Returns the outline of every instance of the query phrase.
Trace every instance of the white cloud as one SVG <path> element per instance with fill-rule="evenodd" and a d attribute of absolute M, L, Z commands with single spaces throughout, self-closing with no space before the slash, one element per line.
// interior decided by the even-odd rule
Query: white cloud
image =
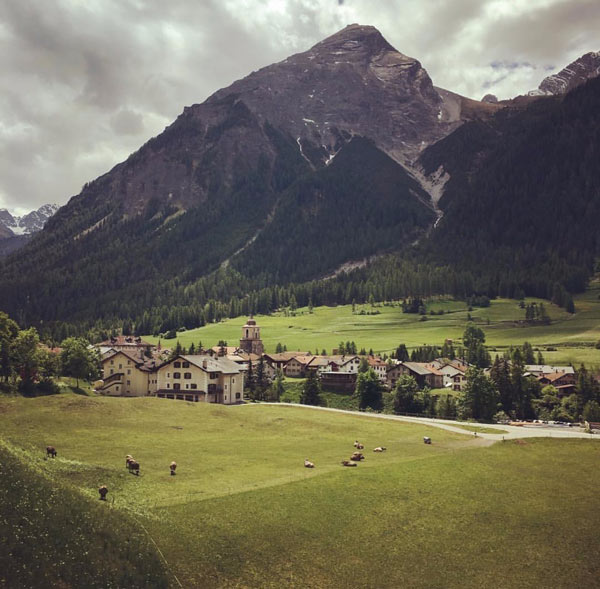
<path fill-rule="evenodd" d="M 599 50 L 597 32 L 600 28 L 600 4 L 595 0 L 344 0 L 172 0 L 107 0 L 90 2 L 21 0 L 0 3 L 0 162 L 0 207 L 29 209 L 48 202 L 64 203 L 86 182 L 107 171 L 172 121 L 186 105 L 205 100 L 214 91 L 255 70 L 307 48 L 351 22 L 375 25 L 398 50 L 419 59 L 437 85 L 477 99 L 489 92 L 504 98 L 535 88 L 551 68 L 559 69 L 588 50 Z"/>

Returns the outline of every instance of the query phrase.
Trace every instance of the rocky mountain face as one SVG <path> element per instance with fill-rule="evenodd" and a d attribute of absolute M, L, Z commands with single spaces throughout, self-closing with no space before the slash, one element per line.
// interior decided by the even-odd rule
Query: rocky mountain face
<path fill-rule="evenodd" d="M 0 236 L 11 237 L 19 235 L 30 235 L 42 229 L 49 218 L 58 210 L 59 206 L 55 204 L 46 204 L 35 210 L 22 216 L 15 216 L 5 209 L 0 209 Z"/>
<path fill-rule="evenodd" d="M 49 218 L 58 210 L 59 206 L 55 204 L 47 204 L 22 216 L 15 216 L 5 209 L 0 209 L 0 257 L 13 252 L 25 245 L 31 236 L 42 229 Z"/>
<path fill-rule="evenodd" d="M 536 90 L 529 92 L 529 95 L 535 96 L 544 95 L 563 95 L 590 79 L 600 75 L 600 52 L 589 52 L 584 55 L 573 62 L 556 74 L 549 76 L 544 79 Z"/>
<path fill-rule="evenodd" d="M 179 287 L 193 284 L 219 270 L 236 272 L 236 290 L 241 282 L 266 286 L 318 279 L 331 274 L 348 262 L 371 259 L 383 252 L 396 252 L 425 241 L 444 211 L 450 218 L 452 197 L 442 194 L 448 179 L 456 175 L 451 194 L 456 194 L 457 224 L 469 216 L 461 213 L 460 183 L 473 174 L 483 173 L 479 165 L 501 151 L 497 139 L 509 136 L 499 120 L 534 103 L 555 100 L 524 97 L 522 104 L 472 100 L 436 86 L 418 61 L 395 50 L 373 26 L 350 25 L 306 51 L 257 71 L 210 96 L 204 103 L 188 106 L 170 126 L 113 169 L 90 183 L 59 210 L 19 253 L 7 258 L 0 269 L 0 300 L 9 312 L 35 320 L 82 320 L 93 317 L 132 317 L 151 307 L 173 307 Z M 210 296 L 202 283 L 195 298 L 205 302 Z M 216 288 L 209 289 L 213 301 L 220 297 Z M 468 156 L 468 166 L 458 161 Z"/>
<path fill-rule="evenodd" d="M 417 60 L 397 52 L 373 26 L 350 25 L 343 30 L 319 43 L 308 51 L 261 69 L 217 92 L 203 103 L 186 107 L 176 121 L 127 160 L 93 183 L 76 198 L 95 202 L 96 198 L 113 202 L 113 213 L 129 215 L 141 214 L 150 201 L 166 202 L 181 211 L 205 204 L 235 187 L 237 182 L 261 165 L 274 174 L 281 142 L 291 142 L 308 169 L 317 169 L 328 164 L 354 135 L 369 137 L 375 145 L 403 165 L 410 167 L 422 149 L 449 133 L 463 122 L 493 111 L 492 107 L 434 87 L 430 78 Z"/>

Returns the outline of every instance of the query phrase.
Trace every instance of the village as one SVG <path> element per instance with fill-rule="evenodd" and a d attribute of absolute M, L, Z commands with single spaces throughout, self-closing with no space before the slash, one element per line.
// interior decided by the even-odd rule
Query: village
<path fill-rule="evenodd" d="M 160 398 L 231 405 L 244 402 L 246 376 L 261 363 L 266 377 L 271 381 L 279 374 L 289 378 L 305 378 L 311 373 L 315 374 L 324 390 L 350 394 L 354 393 L 361 363 L 374 371 L 384 389 L 393 390 L 402 374 L 412 376 L 420 389 L 426 388 L 458 392 L 464 391 L 469 365 L 464 359 L 438 358 L 429 362 L 402 361 L 394 358 L 382 358 L 374 354 L 341 354 L 334 348 L 331 355 L 315 354 L 299 351 L 265 352 L 259 326 L 252 316 L 242 328 L 239 346 L 217 345 L 207 350 L 195 350 L 194 354 L 175 354 L 159 345 L 154 346 L 138 337 L 119 335 L 95 345 L 100 350 L 102 366 L 102 380 L 95 382 L 95 391 L 100 395 L 129 397 L 154 396 Z M 525 375 L 535 377 L 542 386 L 553 385 L 562 397 L 573 393 L 576 385 L 576 372 L 572 366 L 556 366 L 540 364 L 525 365 Z"/>

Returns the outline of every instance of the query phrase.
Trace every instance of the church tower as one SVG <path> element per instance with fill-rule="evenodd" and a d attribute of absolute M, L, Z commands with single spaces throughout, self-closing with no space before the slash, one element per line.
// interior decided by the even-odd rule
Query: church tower
<path fill-rule="evenodd" d="M 264 347 L 260 335 L 260 327 L 257 325 L 255 320 L 251 316 L 243 327 L 242 330 L 242 337 L 240 340 L 240 349 L 246 352 L 258 355 L 262 355 L 264 352 Z"/>

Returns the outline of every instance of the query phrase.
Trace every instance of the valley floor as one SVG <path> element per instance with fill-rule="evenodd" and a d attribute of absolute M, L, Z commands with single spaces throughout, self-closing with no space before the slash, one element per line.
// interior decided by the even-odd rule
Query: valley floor
<path fill-rule="evenodd" d="M 468 432 L 454 426 L 446 430 L 411 418 L 393 419 L 293 406 L 263 404 L 229 407 L 146 398 L 137 399 L 105 398 L 66 394 L 34 399 L 0 398 L 0 429 L 3 442 L 57 486 L 65 486 L 96 500 L 100 483 L 110 488 L 106 509 L 126 512 L 145 527 L 167 560 L 173 586 L 177 586 L 174 574 L 184 587 L 571 587 L 595 584 L 600 574 L 600 496 L 599 445 L 588 439 L 555 439 L 520 436 L 504 424 L 506 442 L 487 445 L 494 434 Z M 366 460 L 356 468 L 343 468 L 339 461 L 349 458 L 356 438 L 365 444 Z M 124 468 L 125 454 L 133 454 L 142 467 L 139 478 Z M 47 443 L 58 448 L 57 460 L 43 460 Z M 170 461 L 178 461 L 177 476 L 169 476 Z M 303 468 L 304 457 L 315 462 L 315 469 Z M 385 453 L 372 453 L 373 446 L 387 446 Z M 423 435 L 432 437 L 432 445 L 423 445 Z"/>
<path fill-rule="evenodd" d="M 600 340 L 600 281 L 594 281 L 586 292 L 575 297 L 576 313 L 572 315 L 545 300 L 528 298 L 525 303 L 543 303 L 551 319 L 550 325 L 530 325 L 525 323 L 525 312 L 515 300 L 503 299 L 492 300 L 490 307 L 467 309 L 465 302 L 441 298 L 427 302 L 428 311 L 442 314 L 426 315 L 424 322 L 420 315 L 403 313 L 400 305 L 357 305 L 353 313 L 351 305 L 314 308 L 312 314 L 306 308 L 299 309 L 293 317 L 283 312 L 257 317 L 266 351 L 274 352 L 277 344 L 286 345 L 288 350 L 298 350 L 319 353 L 324 349 L 329 353 L 342 342 L 354 341 L 358 348 L 372 349 L 377 354 L 390 353 L 403 342 L 410 350 L 423 345 L 441 346 L 447 338 L 459 345 L 469 317 L 485 332 L 487 345 L 493 358 L 496 353 L 501 353 L 511 346 L 519 346 L 528 341 L 543 353 L 546 363 L 600 366 L 600 350 L 594 347 Z M 177 338 L 184 347 L 201 342 L 206 347 L 214 346 L 221 340 L 237 346 L 246 317 L 238 317 L 200 328 L 178 333 Z M 161 340 L 162 347 L 174 347 L 176 340 Z M 147 335 L 144 339 L 156 344 L 160 338 Z"/>

